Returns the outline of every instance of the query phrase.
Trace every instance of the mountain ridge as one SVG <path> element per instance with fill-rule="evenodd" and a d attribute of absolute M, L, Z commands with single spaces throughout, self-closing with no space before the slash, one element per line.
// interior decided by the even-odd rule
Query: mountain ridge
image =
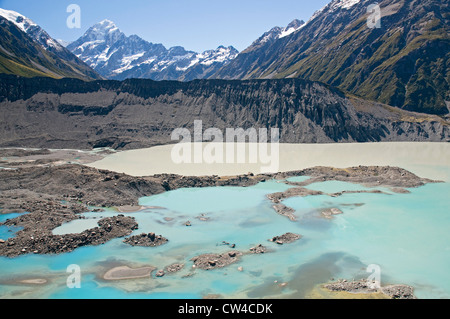
<path fill-rule="evenodd" d="M 381 28 L 369 28 L 367 24 L 369 0 L 334 0 L 316 12 L 306 23 L 295 19 L 286 27 L 275 27 L 266 32 L 241 53 L 232 47 L 220 46 L 216 49 L 198 53 L 177 46 L 167 49 L 161 44 L 155 44 L 144 40 L 136 35 L 126 36 L 111 20 L 104 20 L 90 27 L 82 37 L 64 47 L 31 20 L 15 12 L 1 9 L 3 36 L 0 46 L 1 72 L 18 74 L 24 76 L 79 77 L 87 79 L 97 79 L 103 77 L 118 80 L 130 78 L 145 78 L 159 81 L 164 80 L 190 81 L 197 79 L 266 79 L 299 78 L 325 83 L 357 96 L 410 111 L 441 115 L 450 114 L 450 26 L 449 5 L 435 0 L 414 0 L 410 3 L 403 0 L 383 0 L 380 5 L 382 23 Z M 45 50 L 43 51 L 22 37 L 19 52 L 12 43 L 16 40 L 13 34 L 19 34 L 15 28 L 24 33 Z M 27 51 L 29 56 L 23 55 L 20 51 Z"/>
<path fill-rule="evenodd" d="M 128 79 L 123 81 L 105 80 L 86 82 L 74 79 L 26 78 L 0 74 L 0 111 L 4 116 L 0 123 L 0 147 L 33 147 L 90 149 L 100 147 L 109 147 L 117 149 L 134 149 L 172 143 L 171 134 L 177 128 L 193 129 L 194 120 L 202 120 L 204 128 L 216 128 L 223 130 L 230 127 L 247 129 L 252 128 L 279 128 L 281 143 L 323 143 L 401 141 L 424 141 L 437 142 L 450 141 L 449 122 L 436 115 L 417 114 L 349 96 L 337 89 L 321 83 L 300 79 L 256 80 L 196 80 L 187 82 L 173 81 L 156 81 L 145 79 Z"/>
<path fill-rule="evenodd" d="M 210 50 L 200 53 L 185 50 L 182 46 L 177 46 L 167 49 L 164 45 L 151 43 L 136 35 L 126 36 L 111 20 L 104 20 L 89 28 L 82 37 L 71 43 L 66 47 L 72 52 L 98 72 L 109 79 L 123 80 L 127 78 L 146 78 L 156 80 L 182 80 L 186 81 L 210 76 L 239 53 L 234 47 L 219 46 L 216 50 Z"/>
<path fill-rule="evenodd" d="M 379 2 L 381 13 L 381 28 L 371 28 L 367 26 L 369 0 L 334 0 L 317 12 L 299 31 L 254 50 L 244 50 L 238 57 L 222 68 L 210 78 L 232 79 L 279 78 L 297 77 L 324 82 L 365 98 L 413 111 L 444 115 L 450 112 L 450 65 L 450 20 L 449 5 L 435 0 L 384 0 Z"/>
<path fill-rule="evenodd" d="M 31 20 L 14 11 L 2 9 L 0 7 L 0 72 L 7 73 L 18 74 L 24 76 L 41 76 L 45 75 L 56 78 L 69 77 L 80 78 L 85 80 L 102 79 L 102 77 L 55 40 L 44 30 L 38 25 Z"/>

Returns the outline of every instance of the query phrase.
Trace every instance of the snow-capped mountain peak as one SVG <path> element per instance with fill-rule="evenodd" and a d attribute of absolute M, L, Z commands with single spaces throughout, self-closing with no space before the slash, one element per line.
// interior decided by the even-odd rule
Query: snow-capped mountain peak
<path fill-rule="evenodd" d="M 105 19 L 101 21 L 97 24 L 95 25 L 100 26 L 101 26 L 105 28 L 117 28 L 117 27 L 113 21 L 106 19 Z"/>
<path fill-rule="evenodd" d="M 127 36 L 119 30 L 115 23 L 109 20 L 104 20 L 90 27 L 82 37 L 67 46 L 69 50 L 98 72 L 107 78 L 120 80 L 132 77 L 137 78 L 148 78 L 156 80 L 175 80 L 179 79 L 190 80 L 200 76 L 205 69 L 211 72 L 219 68 L 238 55 L 238 51 L 232 47 L 225 48 L 221 46 L 217 49 L 199 53 L 188 51 L 179 45 L 167 49 L 161 44 L 155 44 L 144 40 L 136 35 Z M 194 67 L 197 71 L 187 76 L 184 74 Z"/>
<path fill-rule="evenodd" d="M 364 0 L 333 0 L 333 1 L 329 3 L 325 6 L 315 12 L 305 25 L 308 24 L 317 17 L 324 11 L 328 8 L 330 12 L 334 12 L 339 9 L 344 9 L 348 10 L 359 3 Z"/>
<path fill-rule="evenodd" d="M 20 29 L 27 34 L 27 30 L 32 26 L 38 26 L 33 21 L 12 10 L 8 10 L 0 8 L 0 16 L 2 16 L 9 21 L 13 23 Z"/>
<path fill-rule="evenodd" d="M 339 8 L 348 9 L 362 1 L 360 0 L 335 0 L 330 4 L 332 8 L 336 9 Z"/>
<path fill-rule="evenodd" d="M 213 64 L 214 63 L 223 63 L 227 61 L 227 60 L 231 60 L 235 58 L 239 53 L 234 47 L 230 46 L 229 47 L 219 46 L 216 50 L 212 50 L 204 51 L 203 53 L 199 54 L 196 55 L 196 59 L 198 59 L 198 63 L 208 66 Z"/>
<path fill-rule="evenodd" d="M 295 32 L 303 27 L 305 23 L 301 20 L 295 19 L 289 25 L 283 29 L 282 29 L 281 33 L 278 37 L 278 38 L 282 38 L 287 36 Z"/>
<path fill-rule="evenodd" d="M 82 37 L 86 41 L 99 41 L 116 42 L 120 37 L 125 36 L 119 29 L 112 21 L 108 20 L 104 20 L 90 27 Z"/>
<path fill-rule="evenodd" d="M 120 31 L 118 27 L 117 27 L 115 23 L 109 20 L 106 19 L 94 25 L 92 28 L 94 30 L 101 33 L 106 34 L 118 31 Z"/>
<path fill-rule="evenodd" d="M 294 19 L 288 26 L 283 28 L 278 26 L 273 28 L 267 32 L 263 34 L 260 38 L 253 42 L 253 44 L 248 48 L 245 51 L 254 49 L 260 47 L 266 43 L 274 41 L 278 39 L 283 38 L 301 29 L 305 24 L 303 20 Z"/>
<path fill-rule="evenodd" d="M 101 79 L 102 77 L 79 59 L 67 49 L 57 40 L 52 38 L 46 31 L 33 21 L 25 16 L 17 12 L 0 8 L 0 27 L 2 35 L 6 35 L 6 37 L 0 37 L 0 48 L 7 52 L 10 57 L 6 57 L 1 63 L 13 62 L 19 70 L 25 70 L 19 74 L 36 75 L 42 76 L 44 74 L 53 77 L 70 77 L 86 79 Z M 20 54 L 11 54 L 11 52 L 20 52 Z M 12 36 L 15 41 L 10 41 Z"/>
<path fill-rule="evenodd" d="M 21 30 L 29 36 L 34 40 L 41 44 L 46 50 L 62 51 L 63 47 L 38 25 L 28 18 L 14 11 L 0 8 L 0 15 L 9 21 L 13 23 Z"/>

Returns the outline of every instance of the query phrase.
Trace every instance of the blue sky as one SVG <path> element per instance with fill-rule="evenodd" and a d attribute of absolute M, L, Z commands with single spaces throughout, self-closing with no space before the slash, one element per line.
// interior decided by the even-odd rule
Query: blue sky
<path fill-rule="evenodd" d="M 330 0 L 179 0 L 47 0 L 0 0 L 0 7 L 18 12 L 31 19 L 42 27 L 54 38 L 69 41 L 75 40 L 79 37 L 92 25 L 104 19 L 108 19 L 115 22 L 118 27 L 127 35 L 136 34 L 148 41 L 155 43 L 161 43 L 168 47 L 179 45 L 198 52 L 216 48 L 220 45 L 232 45 L 241 51 L 247 47 L 263 33 L 275 26 L 285 26 L 295 18 L 307 21 L 315 11 L 326 5 Z M 71 14 L 66 12 L 67 5 L 74 3 L 81 7 L 81 29 L 69 29 L 66 25 L 67 17 Z"/>

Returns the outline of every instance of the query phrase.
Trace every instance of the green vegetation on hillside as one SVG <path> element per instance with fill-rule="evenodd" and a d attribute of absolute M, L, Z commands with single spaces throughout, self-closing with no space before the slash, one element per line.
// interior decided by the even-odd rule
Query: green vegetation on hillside
<path fill-rule="evenodd" d="M 0 16 L 0 73 L 11 74 L 25 77 L 48 76 L 46 77 L 59 78 L 68 77 L 89 80 L 101 78 L 96 73 L 81 61 L 77 61 L 76 57 L 66 50 L 61 53 L 72 59 L 67 61 L 56 54 L 47 50 L 19 29 L 12 23 Z"/>

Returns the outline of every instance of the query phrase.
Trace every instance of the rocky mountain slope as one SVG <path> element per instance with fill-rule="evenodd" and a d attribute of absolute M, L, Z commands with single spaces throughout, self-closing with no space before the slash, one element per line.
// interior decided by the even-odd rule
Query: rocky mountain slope
<path fill-rule="evenodd" d="M 448 1 L 432 0 L 383 0 L 378 2 L 381 10 L 381 28 L 369 28 L 367 21 L 373 14 L 368 11 L 369 5 L 374 4 L 372 0 L 334 0 L 320 10 L 299 30 L 287 36 L 256 46 L 251 46 L 211 78 L 233 79 L 302 78 L 326 83 L 362 97 L 408 110 L 436 114 L 448 114 L 450 106 L 450 65 L 450 13 Z"/>
<path fill-rule="evenodd" d="M 14 11 L 6 10 L 0 8 L 0 73 L 14 74 L 24 76 L 48 76 L 56 78 L 69 77 L 87 80 L 102 79 L 102 77 L 55 40 L 49 36 L 47 32 L 31 20 Z"/>
<path fill-rule="evenodd" d="M 105 20 L 88 29 L 82 37 L 68 45 L 68 49 L 102 75 L 109 79 L 122 80 L 128 78 L 144 78 L 156 80 L 191 80 L 210 76 L 218 71 L 222 67 L 237 56 L 238 52 L 235 48 L 221 46 L 215 50 L 211 50 L 200 53 L 189 51 L 179 46 L 167 49 L 161 44 L 155 44 L 145 41 L 136 35 L 126 36 L 112 21 Z"/>
<path fill-rule="evenodd" d="M 295 19 L 288 26 L 283 28 L 278 26 L 273 28 L 267 32 L 266 32 L 259 38 L 252 43 L 251 46 L 246 49 L 243 53 L 250 52 L 274 42 L 279 39 L 286 37 L 302 28 L 306 22 Z"/>
<path fill-rule="evenodd" d="M 227 128 L 280 128 L 281 142 L 307 143 L 398 141 L 450 141 L 449 121 L 434 115 L 422 115 L 344 95 L 341 91 L 320 83 L 296 79 L 232 81 L 216 80 L 199 80 L 188 82 L 156 82 L 151 80 L 99 81 L 87 82 L 71 79 L 34 78 L 30 79 L 0 74 L 0 147 L 39 147 L 88 149 L 98 147 L 110 147 L 118 149 L 129 149 L 171 143 L 171 135 L 174 129 L 184 127 L 193 131 L 194 120 L 202 120 L 204 129 L 215 127 L 223 131 Z"/>

